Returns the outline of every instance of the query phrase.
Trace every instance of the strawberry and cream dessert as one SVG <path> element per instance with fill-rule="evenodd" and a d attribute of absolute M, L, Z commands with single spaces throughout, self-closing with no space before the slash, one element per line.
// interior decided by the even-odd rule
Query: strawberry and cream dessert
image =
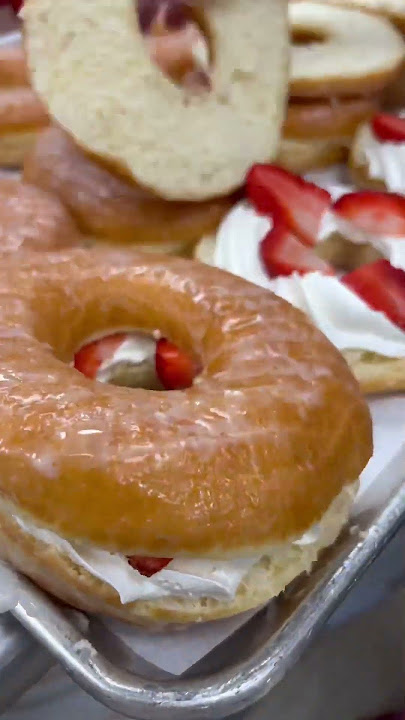
<path fill-rule="evenodd" d="M 215 238 L 205 239 L 198 247 L 196 257 L 271 290 L 306 313 L 348 360 L 364 391 L 379 392 L 405 388 L 405 198 L 394 194 L 367 191 L 349 192 L 349 188 L 334 187 L 332 193 L 274 165 L 258 165 L 253 167 L 247 178 L 245 199 L 235 206 L 223 222 Z"/>
<path fill-rule="evenodd" d="M 355 136 L 351 150 L 349 163 L 351 171 L 357 185 L 361 187 L 373 189 L 382 189 L 398 193 L 405 194 L 405 120 L 404 113 L 395 115 L 385 113 L 375 114 L 372 119 L 359 127 Z"/>

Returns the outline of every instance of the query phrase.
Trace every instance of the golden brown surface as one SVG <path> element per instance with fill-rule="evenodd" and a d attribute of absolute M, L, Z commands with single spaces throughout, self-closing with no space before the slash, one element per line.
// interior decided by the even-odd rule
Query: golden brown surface
<path fill-rule="evenodd" d="M 358 350 L 346 350 L 343 354 L 359 382 L 361 387 L 366 394 L 376 394 L 394 392 L 405 391 L 405 358 L 392 358 L 383 356 L 375 353 Z"/>
<path fill-rule="evenodd" d="M 78 229 L 68 211 L 57 198 L 39 189 L 14 179 L 0 179 L 0 252 L 9 252 L 17 250 L 23 247 L 30 250 L 57 250 L 62 248 L 71 247 L 79 242 L 79 234 Z"/>
<path fill-rule="evenodd" d="M 28 86 L 30 83 L 22 45 L 16 45 L 12 46 L 0 46 L 0 87 L 15 86 Z"/>
<path fill-rule="evenodd" d="M 272 294 L 229 274 L 192 261 L 124 252 L 79 250 L 61 253 L 8 255 L 1 264 L 0 345 L 0 420 L 2 431 L 0 450 L 0 492 L 45 525 L 67 538 L 86 539 L 105 548 L 125 553 L 172 557 L 183 553 L 211 556 L 258 554 L 263 547 L 301 532 L 318 520 L 343 486 L 356 480 L 372 453 L 371 422 L 368 408 L 343 358 L 303 314 Z M 158 330 L 201 360 L 204 370 L 190 389 L 180 392 L 156 392 L 114 387 L 89 380 L 69 366 L 74 350 L 91 336 L 119 327 Z"/>
<path fill-rule="evenodd" d="M 49 117 L 44 107 L 30 86 L 23 50 L 21 46 L 5 46 L 0 48 L 0 166 L 7 167 L 20 167 L 27 151 L 31 149 L 37 131 L 47 126 L 49 122 Z"/>
<path fill-rule="evenodd" d="M 289 102 L 283 131 L 285 136 L 297 139 L 334 138 L 338 136 L 348 137 L 353 135 L 358 125 L 378 111 L 378 101 L 373 98 L 354 98 L 349 100 L 337 99 L 298 102 L 293 100 Z"/>
<path fill-rule="evenodd" d="M 106 167 L 96 162 L 77 147 L 67 134 L 58 128 L 50 128 L 39 135 L 36 145 L 26 159 L 24 166 L 24 179 L 44 189 L 56 193 L 69 209 L 83 232 L 112 241 L 134 243 L 157 247 L 161 244 L 172 243 L 190 247 L 204 235 L 215 230 L 222 218 L 231 207 L 230 199 L 222 199 L 201 203 L 165 201 L 154 197 L 148 192 L 118 176 Z"/>
<path fill-rule="evenodd" d="M 20 88 L 0 89 L 0 134 L 18 130 L 31 130 L 46 127 L 49 121 L 48 115 L 43 106 L 31 88 L 27 87 Z"/>

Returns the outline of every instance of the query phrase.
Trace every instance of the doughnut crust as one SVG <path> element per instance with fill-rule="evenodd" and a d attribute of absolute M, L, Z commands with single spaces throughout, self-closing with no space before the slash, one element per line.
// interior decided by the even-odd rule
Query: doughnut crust
<path fill-rule="evenodd" d="M 206 233 L 214 232 L 231 206 L 230 200 L 225 198 L 204 202 L 169 202 L 156 197 L 113 172 L 84 153 L 63 130 L 51 126 L 39 134 L 36 142 L 24 163 L 24 177 L 26 181 L 58 196 L 71 212 L 82 232 L 97 239 L 119 244 L 132 243 L 145 250 L 173 253 L 183 252 L 192 247 Z"/>
<path fill-rule="evenodd" d="M 384 18 L 368 14 L 357 10 L 326 5 L 314 2 L 295 2 L 289 4 L 289 17 L 293 40 L 290 81 L 290 95 L 294 97 L 329 97 L 336 95 L 343 97 L 370 95 L 385 88 L 399 74 L 405 55 L 405 45 L 400 33 Z M 307 35 L 314 36 L 314 42 L 294 42 L 294 36 Z"/>
<path fill-rule="evenodd" d="M 27 0 L 23 11 L 26 47 L 33 85 L 57 122 L 69 132 L 83 148 L 117 165 L 139 184 L 170 200 L 201 200 L 224 195 L 240 187 L 250 166 L 274 158 L 279 140 L 287 88 L 288 40 L 286 0 L 212 0 L 204 6 L 203 18 L 212 49 L 211 88 L 209 92 L 190 93 L 167 78 L 152 61 L 137 21 L 137 2 L 133 0 L 57 0 Z"/>
<path fill-rule="evenodd" d="M 18 180 L 0 178 L 0 252 L 12 252 L 22 248 L 30 250 L 46 251 L 72 247 L 83 241 L 73 219 L 63 204 L 55 197 L 40 189 Z"/>
<path fill-rule="evenodd" d="M 48 115 L 44 107 L 29 85 L 28 74 L 22 47 L 18 45 L 0 47 L 0 165 L 4 167 L 20 167 L 24 157 L 34 142 L 37 131 L 48 125 L 49 121 Z"/>
<path fill-rule="evenodd" d="M 182 259 L 94 249 L 44 254 L 30 253 L 6 255 L 0 269 L 2 300 L 0 307 L 0 368 L 4 391 L 0 397 L 0 420 L 3 428 L 0 455 L 0 492 L 5 501 L 9 500 L 41 526 L 51 528 L 60 535 L 127 555 L 223 557 L 260 556 L 272 545 L 302 533 L 320 519 L 342 488 L 355 482 L 373 452 L 370 414 L 357 384 L 341 355 L 302 313 L 269 292 L 222 271 Z M 120 326 L 159 332 L 200 359 L 203 369 L 191 388 L 180 392 L 157 392 L 116 387 L 93 382 L 69 366 L 74 350 L 89 337 Z"/>

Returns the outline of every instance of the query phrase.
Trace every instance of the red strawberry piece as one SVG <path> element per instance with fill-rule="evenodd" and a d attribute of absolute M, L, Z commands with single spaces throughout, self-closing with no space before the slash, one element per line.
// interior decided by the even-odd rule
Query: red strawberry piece
<path fill-rule="evenodd" d="M 362 230 L 375 234 L 380 234 L 405 237 L 405 197 L 397 194 L 374 191 L 361 191 L 344 195 L 336 201 L 333 207 L 334 212 L 349 221 Z"/>
<path fill-rule="evenodd" d="M 163 569 L 171 562 L 172 558 L 156 558 L 150 557 L 132 556 L 128 558 L 129 565 L 138 571 L 142 576 L 150 577 L 154 575 Z"/>
<path fill-rule="evenodd" d="M 313 250 L 305 245 L 281 222 L 277 222 L 272 229 L 262 241 L 260 251 L 262 260 L 267 271 L 272 278 L 279 275 L 288 276 L 295 272 L 301 275 L 316 271 L 327 275 L 335 275 L 333 267 L 317 256 Z"/>
<path fill-rule="evenodd" d="M 373 133 L 382 142 L 405 142 L 405 119 L 398 116 L 385 113 L 381 113 L 376 115 L 375 115 L 371 122 Z"/>
<path fill-rule="evenodd" d="M 165 390 L 178 390 L 187 388 L 191 386 L 196 373 L 196 369 L 193 360 L 188 354 L 181 350 L 175 345 L 166 339 L 162 338 L 157 342 L 156 357 L 156 371 L 159 379 Z"/>
<path fill-rule="evenodd" d="M 387 260 L 379 260 L 373 263 L 362 266 L 344 277 L 343 282 L 366 302 L 373 309 L 384 313 L 396 325 L 405 331 L 405 271 L 392 267 Z"/>
<path fill-rule="evenodd" d="M 125 340 L 129 336 L 125 333 L 116 333 L 92 342 L 82 347 L 74 356 L 74 367 L 81 372 L 87 377 L 93 379 L 95 378 L 100 367 L 103 363 L 112 357 L 117 349 Z"/>
<path fill-rule="evenodd" d="M 258 165 L 253 166 L 247 177 L 247 195 L 250 201 L 259 213 L 272 215 L 276 205 L 281 209 L 285 221 L 290 230 L 294 233 L 308 246 L 314 246 L 317 241 L 322 218 L 324 214 L 331 206 L 331 196 L 326 190 L 306 181 L 302 178 L 274 165 Z"/>

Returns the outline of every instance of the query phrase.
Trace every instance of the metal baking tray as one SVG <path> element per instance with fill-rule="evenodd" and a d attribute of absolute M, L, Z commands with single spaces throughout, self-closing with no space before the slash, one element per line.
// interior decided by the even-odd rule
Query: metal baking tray
<path fill-rule="evenodd" d="M 52 656 L 27 633 L 11 615 L 8 613 L 0 616 L 0 715 L 6 711 L 18 699 L 41 679 L 47 672 L 54 662 Z"/>
<path fill-rule="evenodd" d="M 21 579 L 25 592 L 12 614 L 65 670 L 74 681 L 97 700 L 113 710 L 136 720 L 190 720 L 218 720 L 245 709 L 271 691 L 293 665 L 351 588 L 398 530 L 405 519 L 405 482 L 401 482 L 388 497 L 379 499 L 380 506 L 356 517 L 356 526 L 347 528 L 334 546 L 323 554 L 310 576 L 304 576 L 295 581 L 281 597 L 259 613 L 245 626 L 180 679 L 157 681 L 131 673 L 109 657 L 107 644 L 100 644 L 78 628 L 77 618 L 25 579 Z"/>

